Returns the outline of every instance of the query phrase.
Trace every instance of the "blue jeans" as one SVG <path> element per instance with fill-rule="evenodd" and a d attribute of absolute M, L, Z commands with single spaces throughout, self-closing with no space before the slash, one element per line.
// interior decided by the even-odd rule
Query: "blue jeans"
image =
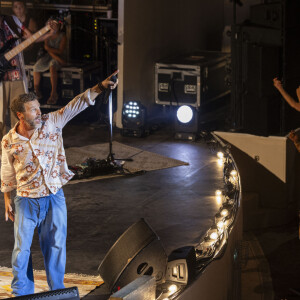
<path fill-rule="evenodd" d="M 63 282 L 64 278 L 66 259 L 67 214 L 65 199 L 62 188 L 55 194 L 50 194 L 49 196 L 38 198 L 29 198 L 16 196 L 14 200 L 15 206 L 15 214 L 14 229 L 15 243 L 12 255 L 12 264 L 13 278 L 12 283 L 13 295 L 18 296 L 25 295 L 34 293 L 34 281 L 32 265 L 32 260 L 30 250 L 35 228 L 38 228 L 40 246 L 44 257 L 44 262 L 48 283 L 50 290 L 60 289 L 64 288 Z"/>

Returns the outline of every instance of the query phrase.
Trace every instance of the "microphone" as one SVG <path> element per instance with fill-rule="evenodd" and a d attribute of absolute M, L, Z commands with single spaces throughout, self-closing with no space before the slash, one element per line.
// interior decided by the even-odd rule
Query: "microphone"
<path fill-rule="evenodd" d="M 109 97 L 111 93 L 111 89 L 109 88 L 107 88 L 105 92 L 103 103 L 106 104 L 107 104 Z M 114 82 L 115 83 L 117 82 L 117 78 L 114 74 L 112 77 L 111 75 L 110 81 Z"/>
<path fill-rule="evenodd" d="M 116 75 L 112 75 L 110 79 L 112 81 L 115 83 L 117 82 L 117 78 Z"/>

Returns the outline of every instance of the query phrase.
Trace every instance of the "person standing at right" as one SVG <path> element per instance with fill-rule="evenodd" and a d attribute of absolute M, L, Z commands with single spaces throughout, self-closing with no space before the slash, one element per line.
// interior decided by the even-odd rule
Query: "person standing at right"
<path fill-rule="evenodd" d="M 300 86 L 296 89 L 296 93 L 298 100 L 297 102 L 283 87 L 282 83 L 278 78 L 274 78 L 273 81 L 274 86 L 280 93 L 284 99 L 291 107 L 300 112 Z M 296 148 L 300 153 L 300 140 L 298 136 L 294 130 L 293 130 L 289 133 L 288 138 L 294 142 Z"/>
<path fill-rule="evenodd" d="M 293 108 L 298 111 L 300 111 L 300 86 L 296 89 L 296 93 L 298 100 L 297 102 L 283 87 L 282 83 L 278 78 L 274 78 L 273 81 L 274 86 L 280 93 L 287 103 Z"/>

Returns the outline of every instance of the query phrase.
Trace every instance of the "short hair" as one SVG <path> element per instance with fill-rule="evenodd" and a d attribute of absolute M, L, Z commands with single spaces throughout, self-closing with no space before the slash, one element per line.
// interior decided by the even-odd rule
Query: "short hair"
<path fill-rule="evenodd" d="M 24 112 L 25 110 L 24 103 L 30 102 L 31 101 L 38 100 L 38 99 L 35 93 L 31 92 L 30 93 L 24 94 L 19 95 L 18 97 L 13 99 L 13 100 L 10 107 L 11 110 L 18 119 L 17 112 Z"/>

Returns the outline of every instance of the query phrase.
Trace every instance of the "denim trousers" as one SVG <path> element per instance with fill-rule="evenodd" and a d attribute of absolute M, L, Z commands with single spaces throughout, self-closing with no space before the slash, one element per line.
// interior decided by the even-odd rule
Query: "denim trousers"
<path fill-rule="evenodd" d="M 15 242 L 12 257 L 12 266 L 13 278 L 11 287 L 15 296 L 34 294 L 34 280 L 31 254 L 30 250 L 35 229 L 37 226 L 40 245 L 43 254 L 47 280 L 50 290 L 62 289 L 64 286 L 63 282 L 64 278 L 66 259 L 67 214 L 65 199 L 62 188 L 55 194 L 50 194 L 49 196 L 38 198 L 31 198 L 16 196 L 14 200 L 15 206 L 15 211 L 14 232 Z"/>

